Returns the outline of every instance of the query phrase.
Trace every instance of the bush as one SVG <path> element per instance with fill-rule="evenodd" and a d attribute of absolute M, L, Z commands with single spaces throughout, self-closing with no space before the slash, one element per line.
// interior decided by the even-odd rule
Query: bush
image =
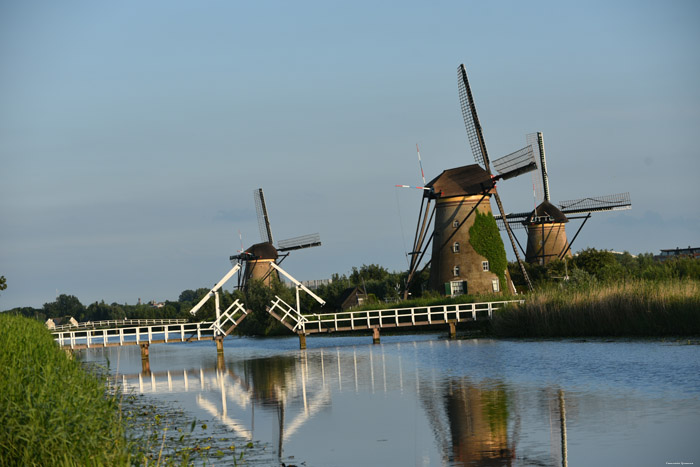
<path fill-rule="evenodd" d="M 57 346 L 48 330 L 40 322 L 22 317 L 2 314 L 0 318 L 0 366 L 2 373 L 0 380 L 0 465 L 123 465 L 129 463 L 129 449 L 120 415 L 117 396 L 107 394 L 104 380 L 85 371 L 78 362 L 71 359 Z"/>

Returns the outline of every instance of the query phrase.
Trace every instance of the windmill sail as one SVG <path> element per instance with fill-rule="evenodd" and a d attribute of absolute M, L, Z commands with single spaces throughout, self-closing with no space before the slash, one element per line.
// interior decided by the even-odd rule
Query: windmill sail
<path fill-rule="evenodd" d="M 469 84 L 465 67 L 462 63 L 459 68 L 458 73 L 458 90 L 462 113 L 470 145 L 475 161 L 485 169 L 490 172 L 488 155 L 486 149 L 482 130 Z"/>
<path fill-rule="evenodd" d="M 525 147 L 493 161 L 493 166 L 499 174 L 497 178 L 505 180 L 519 175 L 525 173 L 535 170 L 537 167 L 534 156 L 532 146 L 525 146 Z"/>
<path fill-rule="evenodd" d="M 470 143 L 471 149 L 477 163 L 482 164 L 486 171 L 491 175 L 490 163 L 485 143 L 482 129 L 477 114 L 475 105 L 469 84 L 465 66 L 461 64 L 458 69 L 458 89 L 460 102 L 466 129 Z M 493 196 L 500 213 L 515 256 L 529 290 L 533 289 L 532 285 L 517 248 L 515 239 L 509 226 L 504 210 L 500 196 L 494 189 Z M 505 178 L 505 175 L 514 176 L 519 174 L 514 172 L 512 173 L 503 174 L 498 178 Z"/>
<path fill-rule="evenodd" d="M 595 197 L 589 197 L 567 201 L 562 201 L 558 203 L 561 210 L 564 214 L 572 214 L 610 211 L 631 209 L 631 201 L 629 193 L 622 193 Z"/>
<path fill-rule="evenodd" d="M 255 203 L 261 240 L 266 243 L 273 243 L 273 238 L 266 206 L 262 187 L 253 191 Z"/>
<path fill-rule="evenodd" d="M 320 235 L 316 233 L 312 234 L 295 237 L 284 240 L 279 240 L 277 250 L 281 252 L 313 247 L 321 245 Z"/>
<path fill-rule="evenodd" d="M 509 225 L 511 229 L 525 229 L 525 222 L 530 214 L 531 213 L 524 212 L 522 213 L 517 213 L 507 214 L 507 218 Z M 499 230 L 504 231 L 505 229 L 505 224 L 501 215 L 495 215 L 494 217 L 498 226 Z"/>
<path fill-rule="evenodd" d="M 527 142 L 533 149 L 536 158 L 537 168 L 539 175 L 534 177 L 535 198 L 538 202 L 545 201 L 550 201 L 550 197 L 548 175 L 546 163 L 543 136 L 541 132 L 527 134 Z"/>

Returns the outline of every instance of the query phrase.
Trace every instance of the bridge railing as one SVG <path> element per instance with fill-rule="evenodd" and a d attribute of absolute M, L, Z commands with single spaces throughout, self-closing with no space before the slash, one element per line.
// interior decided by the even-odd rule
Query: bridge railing
<path fill-rule="evenodd" d="M 305 315 L 305 322 L 301 324 L 303 331 L 309 333 L 339 331 L 347 331 L 377 327 L 383 328 L 390 327 L 415 326 L 446 323 L 452 321 L 460 322 L 481 319 L 488 319 L 492 317 L 493 311 L 512 303 L 523 303 L 522 300 L 457 304 L 389 309 L 356 311 L 316 315 Z"/>
<path fill-rule="evenodd" d="M 53 331 L 59 331 L 69 329 L 79 330 L 80 329 L 97 328 L 131 326 L 140 326 L 172 324 L 182 324 L 188 321 L 185 319 L 126 319 L 124 320 L 111 320 L 93 321 L 81 322 L 76 325 L 71 325 L 69 324 L 56 326 L 50 329 Z"/>
<path fill-rule="evenodd" d="M 198 322 L 194 323 L 166 324 L 157 325 L 96 329 L 74 329 L 66 331 L 58 331 L 52 332 L 55 340 L 60 346 L 74 348 L 78 346 L 83 347 L 105 347 L 111 345 L 129 345 L 145 343 L 178 341 L 183 342 L 191 340 L 200 340 L 204 337 L 209 339 L 214 333 L 214 327 L 212 322 Z"/>

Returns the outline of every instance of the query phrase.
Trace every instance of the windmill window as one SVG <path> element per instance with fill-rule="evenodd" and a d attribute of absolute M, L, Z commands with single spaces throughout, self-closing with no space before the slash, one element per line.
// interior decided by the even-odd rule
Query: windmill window
<path fill-rule="evenodd" d="M 460 246 L 459 242 L 454 242 L 452 247 L 452 251 L 455 253 L 459 253 L 460 251 Z"/>
<path fill-rule="evenodd" d="M 482 261 L 482 267 L 483 271 L 490 271 L 489 261 Z"/>
<path fill-rule="evenodd" d="M 455 265 L 453 268 L 453 275 L 456 277 L 458 277 L 460 273 L 460 269 L 458 265 Z"/>
<path fill-rule="evenodd" d="M 499 280 L 497 279 L 493 279 L 492 282 L 492 287 L 494 292 L 498 292 L 500 291 L 500 287 Z"/>
<path fill-rule="evenodd" d="M 453 222 L 453 226 L 454 228 L 458 228 L 460 226 L 460 222 L 458 220 L 454 220 Z"/>

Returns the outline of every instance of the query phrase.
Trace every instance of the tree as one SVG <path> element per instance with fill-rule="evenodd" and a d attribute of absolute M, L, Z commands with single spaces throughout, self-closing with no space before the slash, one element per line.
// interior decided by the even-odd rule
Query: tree
<path fill-rule="evenodd" d="M 388 269 L 376 264 L 364 265 L 364 264 L 358 269 L 357 267 L 353 267 L 349 279 L 355 285 L 362 285 L 364 281 L 381 281 L 386 279 L 389 275 Z"/>
<path fill-rule="evenodd" d="M 617 270 L 618 263 L 615 254 L 608 251 L 600 250 L 593 248 L 588 248 L 583 250 L 582 250 L 574 257 L 572 262 L 576 268 L 581 269 L 591 275 L 596 277 L 609 276 L 609 272 L 612 270 Z"/>
<path fill-rule="evenodd" d="M 4 290 L 7 288 L 6 279 L 4 276 L 0 276 L 0 290 Z"/>
<path fill-rule="evenodd" d="M 43 304 L 43 310 L 47 317 L 52 318 L 70 316 L 79 321 L 84 321 L 86 316 L 85 308 L 75 296 L 62 294 L 57 297 L 56 301 Z"/>

